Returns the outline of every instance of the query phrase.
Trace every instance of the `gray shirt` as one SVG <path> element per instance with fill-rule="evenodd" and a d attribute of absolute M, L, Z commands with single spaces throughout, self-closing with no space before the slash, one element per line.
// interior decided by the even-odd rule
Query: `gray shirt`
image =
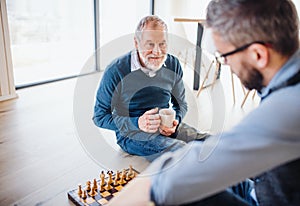
<path fill-rule="evenodd" d="M 300 155 L 300 84 L 290 86 L 286 86 L 288 80 L 296 74 L 300 69 L 300 50 L 291 57 L 274 77 L 266 88 L 263 89 L 261 95 L 262 101 L 259 107 L 253 111 L 236 126 L 228 132 L 213 136 L 202 142 L 192 142 L 185 147 L 173 153 L 167 153 L 155 161 L 150 166 L 145 172 L 152 174 L 151 183 L 152 181 L 152 199 L 159 204 L 170 205 L 196 201 L 221 191 L 247 178 L 256 176 L 271 169 L 294 160 L 299 159 Z"/>

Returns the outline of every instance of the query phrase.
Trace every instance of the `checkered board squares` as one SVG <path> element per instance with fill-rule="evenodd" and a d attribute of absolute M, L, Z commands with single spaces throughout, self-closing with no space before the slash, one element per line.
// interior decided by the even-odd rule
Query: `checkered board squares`
<path fill-rule="evenodd" d="M 68 195 L 69 199 L 76 205 L 85 206 L 94 206 L 105 205 L 109 200 L 115 196 L 115 193 L 118 193 L 118 191 L 114 189 L 113 189 L 109 192 L 110 191 L 105 191 L 99 194 L 98 191 L 96 196 L 92 197 L 88 195 L 86 199 L 79 198 L 79 197 L 76 190 L 72 193 L 73 192 L 69 192 Z"/>
<path fill-rule="evenodd" d="M 78 188 L 72 190 L 68 192 L 68 198 L 77 206 L 101 206 L 107 204 L 109 200 L 116 196 L 131 179 L 129 180 L 124 181 L 124 184 L 119 184 L 115 186 L 114 183 L 110 184 L 112 188 L 108 190 L 107 189 L 107 184 L 109 177 L 107 176 L 106 175 L 105 180 L 104 191 L 100 192 L 100 187 L 99 187 L 101 180 L 97 181 L 98 188 L 97 188 L 95 196 L 91 196 L 91 191 L 87 191 L 86 194 L 86 198 L 82 198 L 82 194 L 80 197 L 78 194 Z M 135 174 L 139 174 L 138 173 L 135 169 L 131 168 L 132 169 L 125 169 L 125 174 L 127 173 L 131 170 L 135 172 Z M 112 179 L 116 178 L 116 174 L 112 174 Z M 85 191 L 87 187 L 81 189 L 81 190 Z"/>

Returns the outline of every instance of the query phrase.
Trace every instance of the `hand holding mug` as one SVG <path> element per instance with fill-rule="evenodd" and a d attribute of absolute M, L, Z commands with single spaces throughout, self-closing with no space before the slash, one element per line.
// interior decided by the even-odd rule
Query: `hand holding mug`
<path fill-rule="evenodd" d="M 175 119 L 176 115 L 176 113 L 173 109 L 169 108 L 165 108 L 167 109 L 163 109 L 159 110 L 159 114 L 161 121 L 161 123 L 159 129 L 160 133 L 165 136 L 169 136 L 175 133 L 177 125 L 178 125 L 178 120 Z"/>
<path fill-rule="evenodd" d="M 154 109 L 149 110 L 145 112 L 142 116 L 139 117 L 138 121 L 138 125 L 141 130 L 148 133 L 154 133 L 158 131 L 159 127 L 161 122 L 160 117 L 158 113 L 158 108 L 154 108 Z"/>

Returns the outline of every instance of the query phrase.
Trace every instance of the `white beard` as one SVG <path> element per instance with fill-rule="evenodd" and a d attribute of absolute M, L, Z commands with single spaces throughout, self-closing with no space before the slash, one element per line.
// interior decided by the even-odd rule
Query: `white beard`
<path fill-rule="evenodd" d="M 162 61 L 157 65 L 155 65 L 149 62 L 148 59 L 143 56 L 141 55 L 143 54 L 139 54 L 139 55 L 141 59 L 145 65 L 146 69 L 147 69 L 155 73 L 156 72 L 162 67 L 167 58 L 167 55 L 164 55 L 164 57 Z"/>

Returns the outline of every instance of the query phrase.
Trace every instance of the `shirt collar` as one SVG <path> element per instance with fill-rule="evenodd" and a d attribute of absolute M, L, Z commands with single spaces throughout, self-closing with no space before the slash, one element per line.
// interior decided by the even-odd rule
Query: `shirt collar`
<path fill-rule="evenodd" d="M 288 80 L 294 76 L 300 69 L 300 50 L 298 50 L 282 67 L 275 75 L 272 79 L 268 85 L 261 90 L 260 96 L 262 99 L 268 96 L 271 92 L 276 90 L 281 87 L 286 85 Z"/>
<path fill-rule="evenodd" d="M 142 67 L 138 58 L 137 51 L 138 50 L 133 50 L 131 53 L 131 72 L 141 69 L 141 67 Z"/>
<path fill-rule="evenodd" d="M 131 55 L 131 72 L 137 71 L 137 70 L 141 69 L 144 73 L 150 77 L 154 77 L 156 74 L 156 72 L 150 71 L 146 68 L 141 66 L 138 56 L 137 50 L 135 49 L 136 50 L 132 50 Z M 164 62 L 163 66 L 166 67 L 166 65 Z"/>

